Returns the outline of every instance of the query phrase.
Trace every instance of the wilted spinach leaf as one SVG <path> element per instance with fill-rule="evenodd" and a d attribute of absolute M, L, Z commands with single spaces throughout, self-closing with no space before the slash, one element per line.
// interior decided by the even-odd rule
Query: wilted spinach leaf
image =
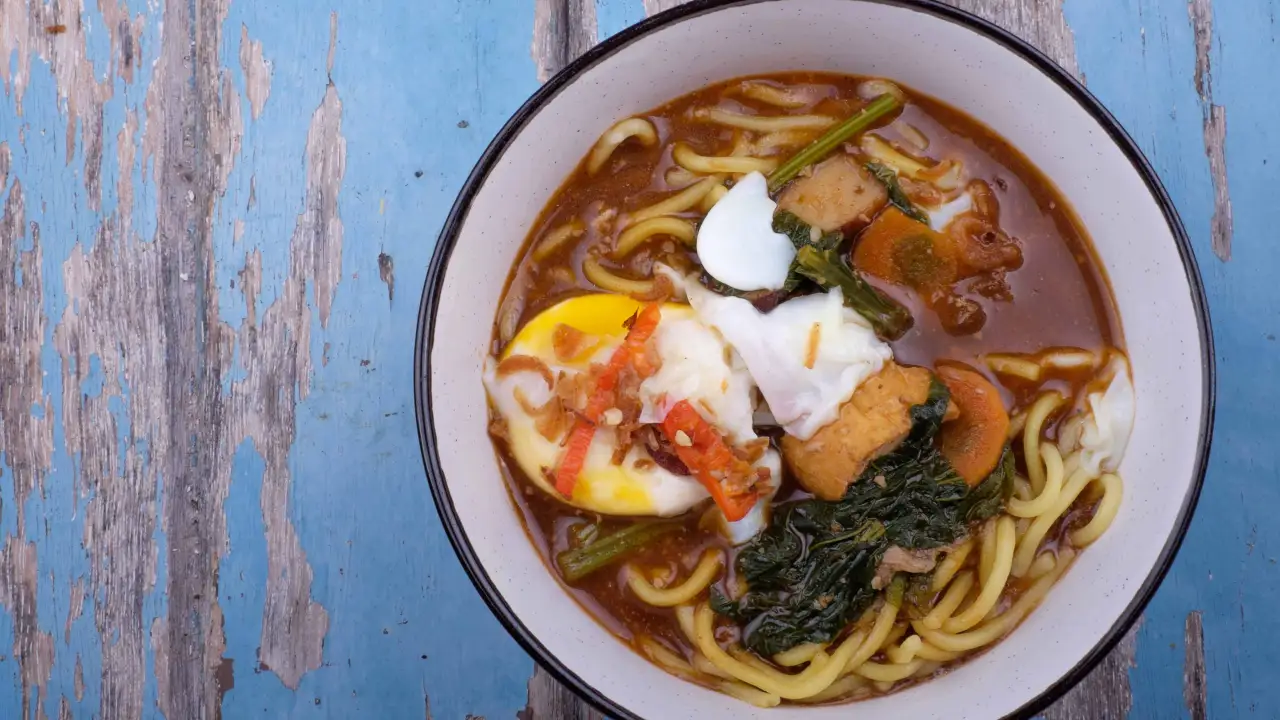
<path fill-rule="evenodd" d="M 981 483 L 970 490 L 964 502 L 964 518 L 969 523 L 985 520 L 999 513 L 1013 492 L 1015 472 L 1014 455 L 1007 445 L 995 470 Z"/>
<path fill-rule="evenodd" d="M 867 162 L 864 167 L 875 176 L 880 183 L 885 186 L 888 196 L 889 202 L 909 217 L 925 224 L 929 223 L 928 216 L 910 200 L 902 188 L 894 171 L 881 163 Z"/>
<path fill-rule="evenodd" d="M 744 645 L 767 657 L 805 642 L 828 642 L 870 605 L 877 593 L 870 585 L 886 549 L 894 544 L 908 550 L 930 549 L 952 544 L 967 533 L 969 523 L 1003 501 L 1003 490 L 973 498 L 966 484 L 934 444 L 950 398 L 946 386 L 934 379 L 926 402 L 911 408 L 912 431 L 899 449 L 874 461 L 838 502 L 813 499 L 779 504 L 769 528 L 749 543 L 737 556 L 737 570 L 747 580 L 748 590 L 737 602 L 713 593 L 712 609 L 742 624 Z M 921 600 L 918 587 L 911 602 Z M 1005 480 L 997 480 L 992 487 L 1001 488 Z"/>

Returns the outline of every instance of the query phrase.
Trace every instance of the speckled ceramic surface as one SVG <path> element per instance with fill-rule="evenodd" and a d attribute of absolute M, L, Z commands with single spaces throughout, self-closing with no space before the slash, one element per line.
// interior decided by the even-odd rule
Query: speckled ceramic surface
<path fill-rule="evenodd" d="M 1111 531 L 1086 551 L 1038 610 L 1001 644 L 949 674 L 906 691 L 857 705 L 868 717 L 983 718 L 1028 714 L 1081 676 L 1134 617 L 1167 566 L 1198 493 L 1211 418 L 1212 386 L 1211 355 L 1197 277 L 1176 217 L 1137 152 L 1102 110 L 1013 39 L 948 10 L 853 0 L 777 0 L 770 2 L 698 3 L 676 15 L 658 17 L 602 45 L 551 83 L 508 125 L 473 176 L 443 233 L 426 289 L 419 366 L 427 462 L 437 502 L 455 545 L 486 599 L 513 632 L 567 682 L 616 715 L 661 719 L 695 717 L 845 718 L 849 707 L 758 709 L 669 676 L 624 646 L 576 605 L 545 566 L 523 530 L 492 456 L 480 373 L 504 279 L 537 213 L 598 135 L 619 117 L 644 110 L 713 81 L 752 73 L 807 69 L 877 75 L 895 79 L 968 112 L 1011 141 L 1059 186 L 1087 227 L 1112 283 L 1129 350 L 1138 397 L 1136 427 L 1122 468 L 1127 496 Z"/>

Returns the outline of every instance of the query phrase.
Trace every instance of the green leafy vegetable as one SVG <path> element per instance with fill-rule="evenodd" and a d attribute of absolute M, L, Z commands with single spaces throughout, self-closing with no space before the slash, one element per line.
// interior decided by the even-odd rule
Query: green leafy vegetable
<path fill-rule="evenodd" d="M 775 214 L 772 223 L 773 231 L 787 236 L 797 251 L 808 246 L 823 251 L 836 251 L 844 241 L 844 235 L 837 230 L 825 233 L 815 232 L 813 228 L 789 211 L 782 211 Z M 793 261 L 783 288 L 786 293 L 794 292 L 805 279 L 797 261 Z"/>
<path fill-rule="evenodd" d="M 994 471 L 983 482 L 972 488 L 965 500 L 963 513 L 966 521 L 973 522 L 985 520 L 999 513 L 1013 493 L 1015 472 L 1014 456 L 1007 444 Z"/>
<path fill-rule="evenodd" d="M 766 657 L 806 642 L 829 642 L 870 605 L 877 593 L 871 583 L 887 548 L 895 545 L 907 550 L 929 550 L 952 544 L 967 534 L 970 523 L 1000 511 L 1007 477 L 1012 477 L 1011 453 L 989 480 L 971 491 L 934 444 L 951 397 L 945 385 L 934 378 L 926 401 L 911 408 L 912 430 L 899 449 L 874 461 L 839 501 L 804 500 L 778 505 L 769 528 L 743 548 L 736 561 L 738 571 L 748 584 L 748 591 L 735 602 L 713 592 L 712 609 L 743 625 L 743 643 Z M 920 613 L 932 597 L 929 574 L 895 577 L 887 597 Z"/>
<path fill-rule="evenodd" d="M 927 615 L 932 608 L 933 601 L 937 594 L 932 587 L 933 578 L 932 573 L 906 574 L 906 584 L 903 601 L 900 609 L 906 613 L 906 617 L 910 619 L 921 619 Z"/>
<path fill-rule="evenodd" d="M 579 547 L 566 550 L 557 555 L 556 562 L 562 576 L 568 582 L 575 582 L 608 565 L 664 535 L 680 529 L 681 524 L 670 522 L 643 522 L 630 525 L 608 536 L 600 537 L 597 531 L 591 541 Z"/>
<path fill-rule="evenodd" d="M 849 118 L 830 129 L 773 171 L 768 177 L 768 187 L 771 194 L 778 191 L 806 167 L 822 160 L 844 142 L 868 128 L 878 120 L 901 106 L 901 100 L 893 95 L 886 94 L 878 97 Z"/>
<path fill-rule="evenodd" d="M 893 341 L 902 336 L 914 323 L 908 310 L 869 284 L 840 258 L 835 250 L 821 250 L 811 245 L 798 249 L 796 261 L 798 272 L 825 289 L 841 287 L 844 303 L 868 320 L 880 337 Z"/>
<path fill-rule="evenodd" d="M 894 170 L 881 163 L 875 162 L 867 162 L 864 167 L 886 188 L 889 202 L 909 217 L 927 225 L 929 221 L 928 216 L 909 199 L 899 183 L 897 175 Z"/>

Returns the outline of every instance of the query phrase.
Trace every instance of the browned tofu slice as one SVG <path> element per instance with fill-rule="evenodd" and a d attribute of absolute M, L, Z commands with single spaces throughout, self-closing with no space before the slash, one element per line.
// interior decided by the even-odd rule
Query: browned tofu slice
<path fill-rule="evenodd" d="M 811 173 L 797 179 L 787 186 L 778 198 L 778 210 L 791 212 L 804 222 L 824 232 L 840 229 L 848 225 L 868 223 L 887 202 L 887 192 L 878 180 L 851 156 L 840 154 L 813 166 Z"/>
<path fill-rule="evenodd" d="M 802 441 L 788 435 L 782 439 L 782 454 L 788 468 L 803 487 L 823 500 L 836 500 L 842 497 L 849 484 L 857 479 L 870 461 L 896 448 L 911 430 L 910 407 L 927 401 L 932 374 L 925 368 L 903 366 L 890 362 L 877 374 L 867 379 L 841 408 L 838 418 L 822 428 L 809 439 Z"/>

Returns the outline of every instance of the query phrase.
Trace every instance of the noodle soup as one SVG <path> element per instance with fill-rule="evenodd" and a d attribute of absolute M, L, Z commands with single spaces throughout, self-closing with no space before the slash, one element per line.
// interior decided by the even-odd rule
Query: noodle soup
<path fill-rule="evenodd" d="M 531 538 L 574 597 L 620 638 L 670 673 L 757 705 L 842 702 L 888 693 L 943 672 L 1010 633 L 1041 601 L 1079 552 L 1105 532 L 1121 503 L 1122 483 L 1116 473 L 1134 418 L 1133 386 L 1111 294 L 1086 234 L 1052 184 L 1002 138 L 956 110 L 881 78 L 790 72 L 718 83 L 612 126 L 552 198 L 530 235 L 498 312 L 485 374 L 495 446 Z"/>

